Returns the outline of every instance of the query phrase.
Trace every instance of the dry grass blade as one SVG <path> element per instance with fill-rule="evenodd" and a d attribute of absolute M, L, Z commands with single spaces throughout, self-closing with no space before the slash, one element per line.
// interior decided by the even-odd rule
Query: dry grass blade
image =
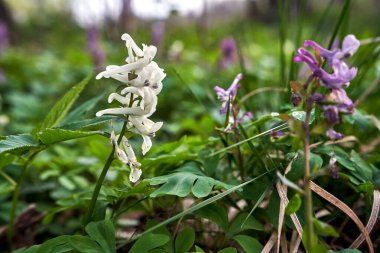
<path fill-rule="evenodd" d="M 366 241 L 367 242 L 370 253 L 374 253 L 373 245 L 368 233 L 366 229 L 363 224 L 352 209 L 351 209 L 343 202 L 331 194 L 320 187 L 312 181 L 310 181 L 310 186 L 311 190 L 338 208 L 351 218 L 356 224 L 359 228 Z"/>
<path fill-rule="evenodd" d="M 277 247 L 276 252 L 279 253 L 281 239 L 283 222 L 284 221 L 285 209 L 288 203 L 286 195 L 287 193 L 287 188 L 286 186 L 281 189 L 282 184 L 279 180 L 276 184 L 277 192 L 278 190 L 279 195 L 283 195 L 284 196 L 280 196 L 280 200 L 279 217 L 278 223 L 277 238 Z"/>
<path fill-rule="evenodd" d="M 297 253 L 301 242 L 301 238 L 296 231 L 293 231 L 292 236 L 290 243 L 289 250 L 290 253 Z"/>
<path fill-rule="evenodd" d="M 311 149 L 316 147 L 322 144 L 327 145 L 331 145 L 343 143 L 352 142 L 358 142 L 358 139 L 354 136 L 347 136 L 343 138 L 335 141 L 319 142 L 309 145 L 309 146 Z"/>
<path fill-rule="evenodd" d="M 281 247 L 281 253 L 287 253 L 289 252 L 288 249 L 287 241 L 286 236 L 284 231 L 283 230 L 280 243 Z"/>
<path fill-rule="evenodd" d="M 278 232 L 274 231 L 264 247 L 261 252 L 262 253 L 270 253 L 273 247 L 276 242 L 277 238 L 277 233 Z"/>
<path fill-rule="evenodd" d="M 367 224 L 366 227 L 367 232 L 370 233 L 372 230 L 377 220 L 378 215 L 380 210 L 380 191 L 378 190 L 374 190 L 373 204 L 371 213 Z M 357 248 L 363 243 L 364 239 L 363 235 L 362 234 L 351 244 L 350 248 Z"/>
<path fill-rule="evenodd" d="M 282 201 L 283 200 L 285 204 L 285 207 L 289 202 L 289 201 L 286 194 L 286 186 L 281 184 L 280 183 L 278 188 L 277 186 L 277 190 Z M 290 216 L 293 222 L 300 237 L 302 237 L 303 230 L 298 218 L 295 213 L 294 213 L 290 215 Z"/>

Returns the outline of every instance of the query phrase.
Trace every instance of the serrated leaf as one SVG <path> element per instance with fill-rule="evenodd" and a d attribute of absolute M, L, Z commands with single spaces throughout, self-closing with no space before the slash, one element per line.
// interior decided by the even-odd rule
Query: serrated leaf
<path fill-rule="evenodd" d="M 101 220 L 103 221 L 91 222 L 85 227 L 85 229 L 86 233 L 100 245 L 102 249 L 102 252 L 107 253 L 114 253 L 116 252 L 116 248 L 115 229 L 113 223 L 109 220 Z"/>
<path fill-rule="evenodd" d="M 163 234 L 157 234 L 149 233 L 139 238 L 130 250 L 129 253 L 146 253 L 151 250 L 158 247 L 165 245 L 169 240 L 171 238 L 167 235 Z"/>
<path fill-rule="evenodd" d="M 175 253 L 179 253 L 188 252 L 193 245 L 194 243 L 195 237 L 195 233 L 193 229 L 189 228 L 185 228 L 178 234 L 175 240 Z"/>
<path fill-rule="evenodd" d="M 199 198 L 208 196 L 213 188 L 222 189 L 228 189 L 233 187 L 224 183 L 209 177 L 203 176 L 201 170 L 190 169 L 194 172 L 189 172 L 189 166 L 185 164 L 184 166 L 179 169 L 175 173 L 144 180 L 148 182 L 152 185 L 158 185 L 163 184 L 160 188 L 153 192 L 150 196 L 152 197 L 156 197 L 160 195 L 175 195 L 180 197 L 184 197 L 193 192 L 194 196 Z M 183 168 L 184 171 L 181 171 L 181 168 Z"/>
<path fill-rule="evenodd" d="M 82 131 L 76 131 L 61 129 L 45 129 L 44 131 L 40 132 L 37 134 L 39 139 L 46 145 L 64 141 L 91 136 L 97 134 L 102 134 L 102 132 L 98 131 L 90 131 L 86 132 Z"/>
<path fill-rule="evenodd" d="M 102 117 L 98 117 L 90 119 L 85 119 L 80 121 L 76 121 L 68 124 L 66 124 L 60 127 L 61 129 L 70 130 L 77 130 L 90 127 L 96 126 L 110 121 L 116 118 L 113 116 L 100 116 Z"/>
<path fill-rule="evenodd" d="M 234 239 L 234 240 L 239 243 L 239 244 L 243 249 L 246 253 L 254 253 L 261 252 L 263 248 L 259 241 L 252 237 L 245 235 L 238 235 L 232 238 Z"/>
<path fill-rule="evenodd" d="M 70 123 L 79 121 L 84 114 L 94 108 L 97 103 L 103 98 L 103 95 L 99 95 L 83 103 L 79 106 L 73 110 L 62 120 L 60 126 L 65 125 L 70 124 Z"/>
<path fill-rule="evenodd" d="M 103 252 L 101 247 L 93 240 L 86 236 L 76 235 L 69 237 L 69 242 L 72 247 L 79 252 L 84 253 L 96 253 Z"/>
<path fill-rule="evenodd" d="M 82 91 L 89 81 L 92 76 L 91 74 L 90 74 L 83 80 L 71 88 L 53 107 L 47 115 L 41 125 L 38 129 L 43 130 L 47 128 L 51 128 L 58 125 L 65 116 Z"/>
<path fill-rule="evenodd" d="M 226 209 L 221 206 L 215 204 L 211 204 L 201 209 L 196 212 L 196 215 L 200 216 L 200 217 L 208 219 L 212 221 L 218 225 L 223 231 L 227 231 L 228 223 L 228 215 Z"/>
<path fill-rule="evenodd" d="M 6 137 L 6 139 L 0 141 L 0 153 L 7 152 L 16 153 L 20 153 L 25 152 L 29 149 L 31 148 L 38 147 L 38 145 L 34 140 L 32 135 L 28 134 L 21 134 L 19 135 L 11 135 Z"/>

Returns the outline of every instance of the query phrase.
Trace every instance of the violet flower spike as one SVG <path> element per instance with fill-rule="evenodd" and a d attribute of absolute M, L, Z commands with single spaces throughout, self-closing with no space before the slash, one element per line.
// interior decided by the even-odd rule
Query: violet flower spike
<path fill-rule="evenodd" d="M 238 83 L 242 80 L 242 75 L 240 72 L 235 78 L 233 82 L 230 87 L 226 90 L 218 86 L 215 86 L 214 89 L 217 95 L 217 98 L 222 102 L 222 106 L 220 110 L 220 113 L 223 114 L 227 113 L 228 106 L 228 102 L 229 100 L 231 105 L 237 93 L 237 91 L 239 87 Z"/>

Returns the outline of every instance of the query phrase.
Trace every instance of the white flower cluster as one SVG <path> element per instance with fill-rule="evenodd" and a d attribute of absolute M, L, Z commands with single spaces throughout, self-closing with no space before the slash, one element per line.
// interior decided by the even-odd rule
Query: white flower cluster
<path fill-rule="evenodd" d="M 105 114 L 118 115 L 128 115 L 128 125 L 143 137 L 142 152 L 144 156 L 152 146 L 151 137 L 155 137 L 155 132 L 161 128 L 163 122 L 153 122 L 148 118 L 155 112 L 157 103 L 157 96 L 160 92 L 162 88 L 162 81 L 166 75 L 163 70 L 153 60 L 157 50 L 155 46 L 148 46 L 144 44 L 142 50 L 138 47 L 129 34 L 123 34 L 121 39 L 125 41 L 128 52 L 128 56 L 126 60 L 126 64 L 121 66 L 111 65 L 106 68 L 107 69 L 97 75 L 95 79 L 106 78 L 113 78 L 126 84 L 128 87 L 124 88 L 120 93 L 111 93 L 108 98 L 109 103 L 115 100 L 121 103 L 121 107 L 102 110 L 96 113 L 96 116 L 101 116 Z M 111 140 L 117 156 L 124 164 L 128 164 L 131 168 L 130 179 L 131 182 L 136 182 L 141 175 L 140 163 L 138 163 L 134 152 L 126 137 L 122 136 L 122 145 L 124 149 L 119 148 L 115 134 L 111 133 Z"/>

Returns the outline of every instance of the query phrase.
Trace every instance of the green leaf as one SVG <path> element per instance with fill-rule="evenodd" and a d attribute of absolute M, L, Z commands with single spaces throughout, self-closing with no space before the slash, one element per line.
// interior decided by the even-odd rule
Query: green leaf
<path fill-rule="evenodd" d="M 228 217 L 227 210 L 221 206 L 216 204 L 210 204 L 208 206 L 198 210 L 195 215 L 201 216 L 200 217 L 208 219 L 212 221 L 218 225 L 224 232 L 227 231 L 228 223 Z"/>
<path fill-rule="evenodd" d="M 237 252 L 236 248 L 230 247 L 226 248 L 225 248 L 217 252 L 220 253 L 237 253 Z"/>
<path fill-rule="evenodd" d="M 252 237 L 245 235 L 238 235 L 232 238 L 234 239 L 234 240 L 239 243 L 239 244 L 243 249 L 246 253 L 254 253 L 261 252 L 263 248 L 259 241 Z"/>
<path fill-rule="evenodd" d="M 229 239 L 243 231 L 248 230 L 263 230 L 264 228 L 262 224 L 252 216 L 245 212 L 240 212 L 231 223 L 227 233 L 226 234 L 226 238 Z"/>
<path fill-rule="evenodd" d="M 45 242 L 41 245 L 38 248 L 35 252 L 36 253 L 64 253 L 69 252 L 73 249 L 69 242 L 69 240 L 70 236 L 64 235 L 63 236 L 59 236 L 55 238 L 49 240 Z"/>
<path fill-rule="evenodd" d="M 196 244 L 195 246 L 195 253 L 204 253 L 204 250 L 198 246 Z"/>
<path fill-rule="evenodd" d="M 352 163 L 353 162 L 356 169 L 356 170 L 353 174 L 364 181 L 372 181 L 373 175 L 373 171 L 371 167 L 369 166 L 367 162 L 362 159 L 358 153 L 353 150 L 352 150 L 350 154 L 351 158 Z"/>
<path fill-rule="evenodd" d="M 228 189 L 233 187 L 210 177 L 203 176 L 201 171 L 194 167 L 190 168 L 189 164 L 185 164 L 180 168 L 175 173 L 144 180 L 150 183 L 150 185 L 158 185 L 163 184 L 160 188 L 153 192 L 150 196 L 155 197 L 162 195 L 175 195 L 180 197 L 184 197 L 193 192 L 194 196 L 198 198 L 205 197 L 209 195 L 213 188 L 220 189 Z"/>
<path fill-rule="evenodd" d="M 76 131 L 60 129 L 45 129 L 44 131 L 40 132 L 37 134 L 40 140 L 46 145 L 64 141 L 91 136 L 97 134 L 102 134 L 102 132 L 98 131 L 91 131 L 87 132 L 81 131 Z"/>
<path fill-rule="evenodd" d="M 93 240 L 86 236 L 76 235 L 69 237 L 69 242 L 72 247 L 76 250 L 82 253 L 96 253 L 103 252 L 101 247 Z"/>
<path fill-rule="evenodd" d="M 116 248 L 115 229 L 113 223 L 109 220 L 101 220 L 103 221 L 92 222 L 88 224 L 85 228 L 85 230 L 89 236 L 93 239 L 101 246 L 102 250 L 102 252 L 107 253 L 114 253 L 116 252 Z"/>
<path fill-rule="evenodd" d="M 36 253 L 37 249 L 38 249 L 39 245 L 34 245 L 34 246 L 26 248 L 20 248 L 11 252 L 12 253 Z"/>
<path fill-rule="evenodd" d="M 298 211 L 301 206 L 302 202 L 301 198 L 299 194 L 295 194 L 289 201 L 288 205 L 286 206 L 285 213 L 288 215 L 290 215 Z"/>
<path fill-rule="evenodd" d="M 70 124 L 70 123 L 79 121 L 84 114 L 89 111 L 93 109 L 98 102 L 103 98 L 103 95 L 99 95 L 85 102 L 73 110 L 62 120 L 60 126 L 65 125 Z"/>
<path fill-rule="evenodd" d="M 50 111 L 41 125 L 38 129 L 41 131 L 47 128 L 51 128 L 58 125 L 65 116 L 82 91 L 89 81 L 93 74 L 89 74 L 86 78 L 76 85 L 71 88 L 53 107 Z"/>
<path fill-rule="evenodd" d="M 91 118 L 93 119 L 88 119 L 77 121 L 61 126 L 60 129 L 73 130 L 77 130 L 90 127 L 99 125 L 110 121 L 116 118 L 113 116 L 100 116 L 102 117 Z"/>
<path fill-rule="evenodd" d="M 361 253 L 363 252 L 357 249 L 344 249 L 342 250 L 336 251 L 330 250 L 326 253 Z"/>
<path fill-rule="evenodd" d="M 299 179 L 303 178 L 304 166 L 304 155 L 302 151 L 299 151 L 297 155 L 297 156 L 292 164 L 292 168 L 290 172 L 286 175 L 286 178 L 294 182 L 298 180 Z M 310 163 L 309 161 L 311 173 L 316 171 L 322 167 L 323 162 L 322 158 L 318 155 L 311 152 L 310 153 Z"/>
<path fill-rule="evenodd" d="M 339 233 L 335 230 L 335 228 L 328 224 L 317 219 L 314 219 L 313 222 L 317 234 L 318 234 L 322 236 L 328 236 L 339 237 Z"/>
<path fill-rule="evenodd" d="M 271 171 L 269 171 L 262 174 L 243 183 L 233 187 L 223 192 L 216 195 L 196 204 L 185 210 L 180 213 L 177 214 L 146 230 L 140 235 L 141 237 L 159 229 L 168 224 L 183 217 L 196 211 L 228 195 L 257 180 L 263 177 L 268 175 Z M 136 239 L 139 237 L 135 238 Z"/>
<path fill-rule="evenodd" d="M 151 250 L 164 245 L 168 242 L 170 238 L 168 235 L 162 234 L 157 234 L 149 233 L 139 238 L 130 250 L 129 253 L 146 253 Z"/>
<path fill-rule="evenodd" d="M 27 151 L 32 148 L 37 147 L 38 147 L 38 144 L 34 142 L 33 136 L 29 134 L 21 134 L 19 135 L 13 135 L 7 136 L 5 140 L 0 140 L 0 153 L 6 152 L 17 153 L 22 153 Z"/>
<path fill-rule="evenodd" d="M 10 164 L 17 159 L 17 156 L 13 155 L 14 154 L 4 153 L 0 153 L 0 168 L 4 168 L 6 165 Z"/>
<path fill-rule="evenodd" d="M 195 237 L 195 233 L 193 229 L 189 228 L 185 228 L 178 234 L 175 240 L 175 252 L 177 253 L 181 253 L 186 252 L 190 250 L 194 243 Z"/>

